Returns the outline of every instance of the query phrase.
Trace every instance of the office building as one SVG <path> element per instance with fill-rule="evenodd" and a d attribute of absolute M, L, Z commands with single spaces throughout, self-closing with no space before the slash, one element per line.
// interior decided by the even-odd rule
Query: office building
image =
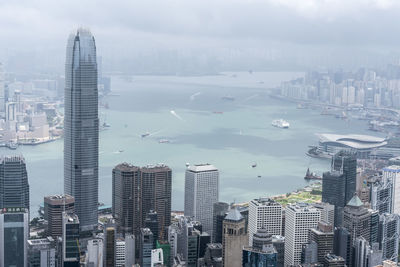
<path fill-rule="evenodd" d="M 112 213 L 116 223 L 118 232 L 125 234 L 133 234 L 138 235 L 140 228 L 140 168 L 127 163 L 122 163 L 113 168 L 112 175 Z"/>
<path fill-rule="evenodd" d="M 343 210 L 344 206 L 348 203 L 356 191 L 357 162 L 355 155 L 349 152 L 341 151 L 334 155 L 332 159 L 332 167 L 331 172 L 327 172 L 323 174 L 322 197 L 322 201 L 331 204 L 335 206 L 335 221 L 334 226 L 337 227 L 342 225 Z"/>
<path fill-rule="evenodd" d="M 135 263 L 135 236 L 133 235 L 125 235 L 125 266 L 133 266 Z"/>
<path fill-rule="evenodd" d="M 159 266 L 162 267 L 164 262 L 163 253 L 162 249 L 158 248 L 160 249 L 153 249 L 151 252 L 151 267 L 155 267 Z"/>
<path fill-rule="evenodd" d="M 4 156 L 0 158 L 0 208 L 13 208 L 17 207 L 22 208 L 29 209 L 30 202 L 29 201 L 29 186 L 27 173 L 26 168 L 25 159 L 21 156 Z"/>
<path fill-rule="evenodd" d="M 204 232 L 212 233 L 213 227 L 213 207 L 214 203 L 218 202 L 219 194 L 219 171 L 213 165 L 207 164 L 201 164 L 199 165 L 194 165 L 188 166 L 185 176 L 185 187 L 184 210 L 185 216 L 189 216 L 202 223 Z"/>
<path fill-rule="evenodd" d="M 277 252 L 277 267 L 283 267 L 284 265 L 285 246 L 285 237 L 280 235 L 273 235 L 272 238 L 272 243 L 275 248 Z"/>
<path fill-rule="evenodd" d="M 335 206 L 331 204 L 322 202 L 319 202 L 311 204 L 321 212 L 321 221 L 323 221 L 333 226 L 334 224 Z"/>
<path fill-rule="evenodd" d="M 362 237 L 357 237 L 354 242 L 353 247 L 354 253 L 354 257 L 352 262 L 349 266 L 360 267 L 373 267 L 381 264 L 382 262 L 382 252 L 379 248 L 379 243 L 374 243 L 371 247 L 369 243 L 369 242 Z"/>
<path fill-rule="evenodd" d="M 44 219 L 47 220 L 47 226 L 46 231 L 47 235 L 52 236 L 56 241 L 57 237 L 62 236 L 62 212 L 70 213 L 74 213 L 74 204 L 75 202 L 73 197 L 69 195 L 52 195 L 44 197 Z"/>
<path fill-rule="evenodd" d="M 310 229 L 309 236 L 309 241 L 314 241 L 317 245 L 317 250 L 318 254 L 317 257 L 317 261 L 321 263 L 324 261 L 324 256 L 329 253 L 329 254 L 333 253 L 333 245 L 334 237 L 333 226 L 323 221 L 321 221 L 320 223 L 319 221 L 317 228 L 314 228 Z"/>
<path fill-rule="evenodd" d="M 262 250 L 263 246 L 266 245 L 272 245 L 272 235 L 268 233 L 268 230 L 264 229 L 259 229 L 253 236 L 252 248 L 255 249 Z"/>
<path fill-rule="evenodd" d="M 171 265 L 171 248 L 170 244 L 166 241 L 157 241 L 156 245 L 156 249 L 162 249 L 163 255 L 163 263 L 165 266 L 166 267 L 170 267 Z M 208 243 L 210 243 L 209 241 Z"/>
<path fill-rule="evenodd" d="M 304 203 L 290 204 L 286 208 L 285 237 L 285 265 L 296 265 L 301 263 L 301 257 L 302 245 L 308 242 L 309 230 L 317 227 L 318 223 L 320 220 L 320 211 L 314 207 L 308 204 Z"/>
<path fill-rule="evenodd" d="M 96 238 L 88 240 L 87 249 L 86 260 L 87 266 L 90 266 L 103 267 L 104 253 L 104 245 L 103 238 Z"/>
<path fill-rule="evenodd" d="M 62 263 L 64 267 L 80 267 L 80 254 L 79 241 L 80 225 L 78 217 L 76 214 L 63 212 L 62 216 L 63 216 L 62 249 Z"/>
<path fill-rule="evenodd" d="M 223 244 L 222 242 L 223 250 L 223 266 L 230 267 L 241 266 L 242 258 L 242 248 L 248 244 L 248 236 L 245 227 L 245 220 L 237 209 L 231 209 L 225 218 L 223 222 Z"/>
<path fill-rule="evenodd" d="M 393 261 L 397 263 L 398 261 L 398 257 L 400 229 L 400 216 L 397 214 L 393 214 L 385 213 L 380 215 L 379 228 L 379 243 L 381 244 L 381 248 L 383 253 L 383 260 L 389 260 Z"/>
<path fill-rule="evenodd" d="M 0 267 L 17 266 L 26 267 L 28 266 L 27 257 L 28 250 L 27 245 L 28 245 L 29 227 L 29 218 L 28 209 L 23 207 L 19 208 L 2 208 L 0 211 Z"/>
<path fill-rule="evenodd" d="M 214 243 L 222 243 L 222 224 L 225 217 L 229 209 L 229 207 L 228 203 L 222 202 L 215 202 L 213 206 L 213 225 L 212 238 Z"/>
<path fill-rule="evenodd" d="M 204 257 L 198 260 L 198 267 L 206 267 L 210 266 L 217 267 L 222 267 L 222 244 L 218 243 L 208 243 L 207 246 Z"/>
<path fill-rule="evenodd" d="M 80 28 L 75 34 L 71 34 L 68 40 L 66 54 L 65 72 L 64 121 L 64 192 L 75 198 L 75 211 L 79 218 L 81 230 L 85 231 L 97 228 L 98 218 L 98 180 L 99 136 L 98 99 L 97 65 L 96 58 L 96 46 L 94 37 L 89 30 Z"/>
<path fill-rule="evenodd" d="M 151 259 L 152 253 L 151 253 L 154 248 L 153 245 L 153 235 L 149 228 L 142 228 L 141 230 L 139 242 L 139 254 L 140 266 L 143 267 L 151 267 Z"/>
<path fill-rule="evenodd" d="M 334 255 L 335 254 L 327 254 L 328 255 L 325 255 L 323 265 L 325 267 L 343 267 L 347 266 L 343 257 Z"/>
<path fill-rule="evenodd" d="M 248 225 L 249 241 L 249 246 L 252 246 L 253 241 L 252 239 L 254 234 L 260 229 L 266 229 L 270 235 L 281 235 L 282 231 L 282 206 L 274 200 L 267 198 L 252 199 L 249 204 L 249 221 Z"/>
<path fill-rule="evenodd" d="M 392 213 L 395 213 L 400 215 L 400 166 L 396 165 L 392 165 L 383 169 L 383 180 L 392 183 L 393 190 L 392 193 Z"/>
<path fill-rule="evenodd" d="M 356 191 L 356 187 L 357 165 L 357 159 L 355 154 L 351 152 L 345 151 L 340 151 L 333 156 L 332 161 L 332 171 L 336 171 L 344 175 L 345 183 L 345 203 L 348 203 L 353 196 Z"/>
<path fill-rule="evenodd" d="M 244 247 L 243 249 L 242 260 L 242 265 L 238 265 L 243 267 L 264 266 L 268 267 L 266 266 L 276 267 L 277 265 L 277 254 L 276 250 L 272 244 L 268 244 L 270 245 L 264 245 L 261 250 L 252 248 L 250 247 Z"/>
<path fill-rule="evenodd" d="M 347 229 L 342 227 L 337 227 L 339 228 L 335 228 L 334 233 L 334 255 L 342 257 L 345 261 L 348 266 L 349 264 L 350 258 L 350 254 L 352 247 L 351 243 L 350 242 L 350 234 Z"/>
<path fill-rule="evenodd" d="M 158 239 L 159 234 L 159 229 L 157 212 L 150 210 L 150 211 L 147 215 L 144 225 L 145 228 L 149 228 L 150 230 L 153 234 L 153 245 L 154 249 L 156 247 L 156 243 Z"/>
<path fill-rule="evenodd" d="M 142 167 L 141 170 L 141 217 L 142 215 L 141 224 L 143 228 L 144 222 L 149 212 L 154 210 L 157 214 L 158 226 L 158 237 L 153 232 L 153 237 L 158 240 L 167 240 L 167 231 L 168 227 L 171 223 L 171 201 L 172 179 L 172 172 L 170 168 L 162 164 L 161 165 Z"/>
<path fill-rule="evenodd" d="M 370 198 L 371 208 L 375 210 L 379 211 L 379 214 L 390 213 L 392 213 L 393 209 L 393 195 L 392 197 L 393 189 L 393 183 L 392 179 L 387 179 L 383 178 L 382 180 L 378 181 L 377 181 L 371 185 L 370 194 Z"/>
<path fill-rule="evenodd" d="M 389 260 L 386 260 L 382 262 L 384 264 L 381 266 L 386 267 L 397 267 L 397 263 Z"/>
<path fill-rule="evenodd" d="M 309 242 L 304 244 L 302 244 L 301 261 L 302 264 L 307 265 L 316 264 L 318 261 L 318 247 L 316 242 L 312 241 Z"/>
<path fill-rule="evenodd" d="M 343 227 L 347 229 L 350 235 L 350 244 L 354 244 L 356 238 L 361 237 L 368 241 L 370 240 L 371 228 L 371 214 L 369 210 L 365 208 L 363 204 L 356 194 L 349 202 L 344 209 L 343 215 Z M 350 265 L 354 260 L 354 256 L 352 250 L 350 252 L 350 259 L 345 259 Z"/>
<path fill-rule="evenodd" d="M 115 244 L 115 267 L 125 267 L 125 261 L 126 251 L 125 240 L 122 238 L 117 238 Z"/>
<path fill-rule="evenodd" d="M 40 239 L 36 239 L 28 240 L 28 266 L 33 267 L 56 267 L 56 247 L 55 240 L 51 237 Z"/>
<path fill-rule="evenodd" d="M 105 253 L 106 261 L 105 259 L 106 265 L 106 267 L 113 266 L 115 266 L 116 262 L 115 260 L 116 252 L 115 254 L 116 244 L 116 231 L 115 226 L 111 223 L 106 226 L 105 231 L 105 235 L 106 249 Z"/>

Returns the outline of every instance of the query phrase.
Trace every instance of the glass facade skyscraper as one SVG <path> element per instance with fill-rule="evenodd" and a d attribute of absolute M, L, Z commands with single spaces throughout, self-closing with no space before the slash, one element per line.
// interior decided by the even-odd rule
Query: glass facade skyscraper
<path fill-rule="evenodd" d="M 21 156 L 5 156 L 0 159 L 0 208 L 9 208 L 18 207 L 22 208 L 29 209 L 29 187 L 26 166 L 24 158 Z"/>
<path fill-rule="evenodd" d="M 76 33 L 69 36 L 66 52 L 65 77 L 65 94 L 64 139 L 64 191 L 75 198 L 75 213 L 79 216 L 80 226 L 82 231 L 91 230 L 97 226 L 98 218 L 97 208 L 98 202 L 98 163 L 99 131 L 98 104 L 97 69 L 95 39 L 88 29 L 78 29 Z"/>

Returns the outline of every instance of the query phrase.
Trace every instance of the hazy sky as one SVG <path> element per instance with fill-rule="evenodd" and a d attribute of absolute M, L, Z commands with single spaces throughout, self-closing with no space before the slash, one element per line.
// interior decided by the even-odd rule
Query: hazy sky
<path fill-rule="evenodd" d="M 34 51 L 40 54 L 46 49 L 57 55 L 64 53 L 66 41 L 69 33 L 79 26 L 85 26 L 91 29 L 96 38 L 98 49 L 107 58 L 119 58 L 150 49 L 198 49 L 208 51 L 231 48 L 274 49 L 283 45 L 289 49 L 293 48 L 300 53 L 304 50 L 311 54 L 314 49 L 320 53 L 335 51 L 367 51 L 371 49 L 380 53 L 388 53 L 392 50 L 396 51 L 400 41 L 400 1 L 392 0 L 232 0 L 188 0 L 96 1 L 74 0 L 64 1 L 44 0 L 40 1 L 30 0 L 12 1 L 0 0 L 0 57 L 5 58 L 23 51 Z"/>

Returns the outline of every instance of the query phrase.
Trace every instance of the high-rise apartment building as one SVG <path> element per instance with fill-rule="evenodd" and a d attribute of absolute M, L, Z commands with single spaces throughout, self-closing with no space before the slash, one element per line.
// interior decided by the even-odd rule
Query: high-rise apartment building
<path fill-rule="evenodd" d="M 285 237 L 285 265 L 297 265 L 301 263 L 301 259 L 302 245 L 308 242 L 309 229 L 316 228 L 320 219 L 320 211 L 314 207 L 308 204 L 304 203 L 298 203 L 296 204 L 288 205 L 286 208 Z"/>
<path fill-rule="evenodd" d="M 212 165 L 208 164 L 202 164 L 198 165 L 194 165 L 188 166 L 185 176 L 185 187 L 184 210 L 185 216 L 194 217 L 195 220 L 200 221 L 203 226 L 203 231 L 210 233 L 212 233 L 213 227 L 213 207 L 214 203 L 218 202 L 219 194 L 219 170 Z"/>
<path fill-rule="evenodd" d="M 28 209 L 22 207 L 18 208 L 14 207 L 15 208 L 4 208 L 0 209 L 0 267 L 7 267 L 11 266 L 26 267 L 28 266 L 27 258 L 28 248 L 27 250 L 29 231 L 29 218 Z"/>
<path fill-rule="evenodd" d="M 57 237 L 62 237 L 62 212 L 70 213 L 74 213 L 74 204 L 75 202 L 73 197 L 69 195 L 52 195 L 44 197 L 44 218 L 48 221 L 47 225 L 46 230 L 47 235 L 53 237 L 56 241 Z"/>
<path fill-rule="evenodd" d="M 94 37 L 89 30 L 80 28 L 75 34 L 71 34 L 68 40 L 66 52 L 65 74 L 64 121 L 64 191 L 75 198 L 75 211 L 79 218 L 81 230 L 85 231 L 96 229 L 98 221 L 98 180 L 99 136 L 98 99 L 97 65 L 96 58 L 96 46 Z"/>
<path fill-rule="evenodd" d="M 223 266 L 228 267 L 240 267 L 242 262 L 242 248 L 248 244 L 248 236 L 245 227 L 245 220 L 238 210 L 234 208 L 229 211 L 223 222 L 223 240 L 222 244 L 223 250 Z"/>
<path fill-rule="evenodd" d="M 167 166 L 160 164 L 161 165 L 142 167 L 141 170 L 141 186 L 140 184 L 141 192 L 141 225 L 144 226 L 144 222 L 149 212 L 154 210 L 157 214 L 158 224 L 158 236 L 152 236 L 158 240 L 167 240 L 167 235 L 168 227 L 171 223 L 171 201 L 172 179 L 172 170 Z"/>
<path fill-rule="evenodd" d="M 0 208 L 16 208 L 14 207 L 29 209 L 30 202 L 29 201 L 29 186 L 25 160 L 22 156 L 4 156 L 0 158 Z"/>
<path fill-rule="evenodd" d="M 125 234 L 133 234 L 138 235 L 140 231 L 140 180 L 140 168 L 127 163 L 122 163 L 113 168 L 112 175 L 112 205 L 113 217 L 117 226 L 118 232 Z"/>
<path fill-rule="evenodd" d="M 56 267 L 56 244 L 55 240 L 51 237 L 40 239 L 36 239 L 28 240 L 28 266 L 33 267 Z"/>
<path fill-rule="evenodd" d="M 249 204 L 249 221 L 248 225 L 249 239 L 249 246 L 252 246 L 253 240 L 253 235 L 260 229 L 266 229 L 269 234 L 274 235 L 282 235 L 282 206 L 274 200 L 267 198 L 252 199 Z"/>

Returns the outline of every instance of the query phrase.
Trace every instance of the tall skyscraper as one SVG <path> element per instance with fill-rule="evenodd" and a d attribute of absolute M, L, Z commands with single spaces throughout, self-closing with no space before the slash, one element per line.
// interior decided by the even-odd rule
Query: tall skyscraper
<path fill-rule="evenodd" d="M 245 219 L 235 207 L 229 211 L 223 222 L 223 244 L 222 242 L 223 250 L 223 266 L 228 267 L 240 267 L 242 262 L 242 248 L 248 244 L 248 236 L 245 227 Z"/>
<path fill-rule="evenodd" d="M 363 204 L 357 195 L 354 195 L 352 199 L 349 202 L 344 209 L 343 216 L 343 227 L 347 229 L 350 235 L 350 244 L 354 244 L 356 238 L 362 237 L 369 242 L 371 235 L 371 210 L 367 209 Z M 346 258 L 347 263 L 351 265 L 354 260 L 354 255 L 353 250 L 350 250 L 350 259 Z"/>
<path fill-rule="evenodd" d="M 285 265 L 297 265 L 301 263 L 301 259 L 302 245 L 308 242 L 309 230 L 317 227 L 318 223 L 320 220 L 320 211 L 314 207 L 308 204 L 304 203 L 299 203 L 295 204 L 289 205 L 286 208 L 285 237 Z"/>
<path fill-rule="evenodd" d="M 210 233 L 212 233 L 213 227 L 213 207 L 214 203 L 218 202 L 219 194 L 219 171 L 212 165 L 206 164 L 189 166 L 186 171 L 185 178 L 185 191 L 184 210 L 185 216 L 193 217 L 203 225 L 203 231 Z"/>
<path fill-rule="evenodd" d="M 62 237 L 62 212 L 70 213 L 74 213 L 74 204 L 75 202 L 73 197 L 68 195 L 53 195 L 44 197 L 44 218 L 48 222 L 46 230 L 47 235 L 53 237 L 56 241 L 57 237 Z"/>
<path fill-rule="evenodd" d="M 137 237 L 140 232 L 140 168 L 127 163 L 122 163 L 113 168 L 112 175 L 112 203 L 113 217 L 117 226 L 118 232 L 125 234 L 135 234 Z"/>
<path fill-rule="evenodd" d="M 158 240 L 167 240 L 167 235 L 168 227 L 171 223 L 171 201 L 172 179 L 172 172 L 169 167 L 161 164 L 161 165 L 142 167 L 141 172 L 141 225 L 144 226 L 145 219 L 150 211 L 154 211 L 157 213 L 158 223 L 158 237 L 154 236 L 152 237 Z"/>
<path fill-rule="evenodd" d="M 84 231 L 92 230 L 97 227 L 98 219 L 98 181 L 99 133 L 98 100 L 97 71 L 95 39 L 89 30 L 80 28 L 75 34 L 71 34 L 68 40 L 66 52 L 65 75 L 65 94 L 64 101 L 65 105 L 64 126 L 64 191 L 75 198 L 75 212 L 79 218 L 81 230 Z"/>
<path fill-rule="evenodd" d="M 332 159 L 332 167 L 331 172 L 323 173 L 322 201 L 330 204 L 335 205 L 335 221 L 334 226 L 337 227 L 342 225 L 343 210 L 344 206 L 348 203 L 356 191 L 357 162 L 355 155 L 349 152 L 343 151 L 339 151 Z"/>
<path fill-rule="evenodd" d="M 274 235 L 282 235 L 282 206 L 274 200 L 267 198 L 252 199 L 249 204 L 249 222 L 248 226 L 249 232 L 249 246 L 252 246 L 253 240 L 253 235 L 260 229 L 265 229 L 269 234 Z"/>
<path fill-rule="evenodd" d="M 224 202 L 215 202 L 213 206 L 213 227 L 212 238 L 214 243 L 222 243 L 222 226 L 223 220 L 225 217 L 229 209 L 229 204 Z"/>
<path fill-rule="evenodd" d="M 3 156 L 0 160 L 0 208 L 16 208 L 14 207 L 29 209 L 30 202 L 29 199 L 29 186 L 27 174 L 25 161 L 22 156 Z"/>
<path fill-rule="evenodd" d="M 28 250 L 27 250 L 29 231 L 29 220 L 28 209 L 23 207 L 19 208 L 6 208 L 0 209 L 0 267 L 16 266 L 21 267 L 27 267 L 27 256 Z"/>
<path fill-rule="evenodd" d="M 394 196 L 392 195 L 393 193 L 393 179 L 386 179 L 384 176 L 383 179 L 379 181 L 377 181 L 370 186 L 370 198 L 371 208 L 380 212 L 378 214 L 391 213 L 393 212 L 393 202 Z"/>
<path fill-rule="evenodd" d="M 147 215 L 144 225 L 145 228 L 149 228 L 150 230 L 153 234 L 153 245 L 154 249 L 156 247 L 156 243 L 158 239 L 159 233 L 158 217 L 156 212 L 151 210 Z"/>

